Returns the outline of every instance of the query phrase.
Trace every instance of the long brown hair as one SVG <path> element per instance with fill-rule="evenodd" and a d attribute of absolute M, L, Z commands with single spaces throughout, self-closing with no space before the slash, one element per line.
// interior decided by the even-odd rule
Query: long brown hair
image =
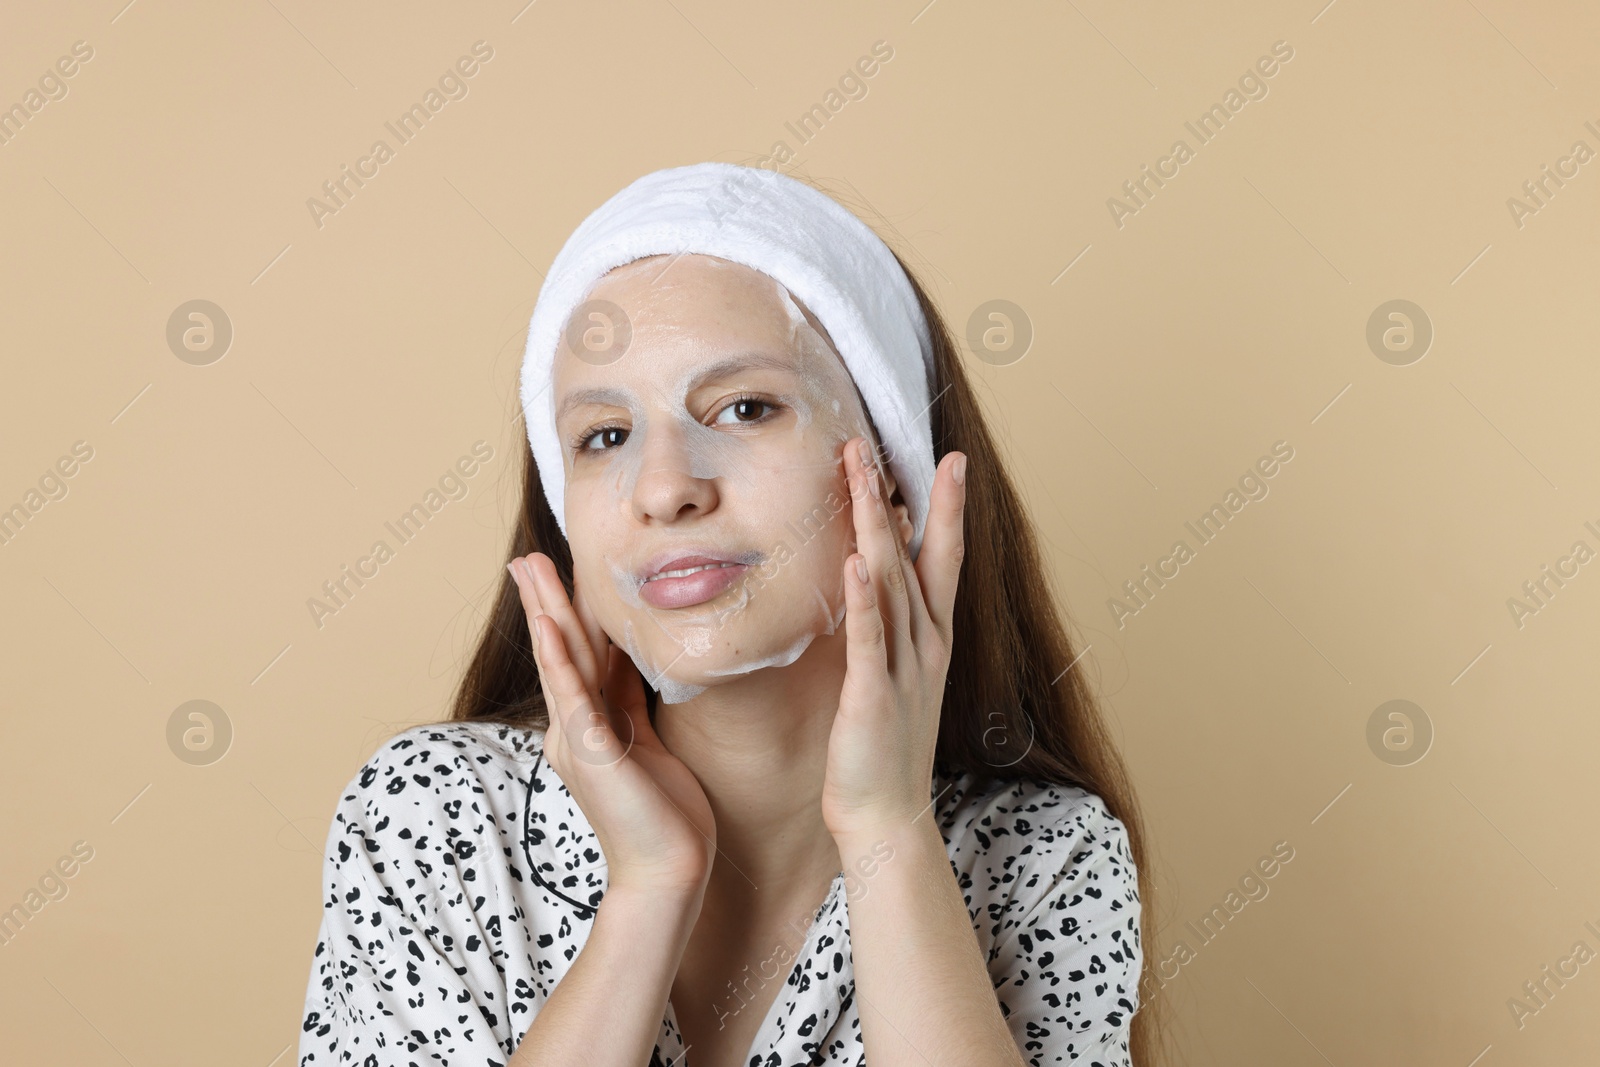
<path fill-rule="evenodd" d="M 964 556 L 954 613 L 954 640 L 935 759 L 944 771 L 973 773 L 979 789 L 989 782 L 1027 779 L 1077 787 L 1098 795 L 1124 826 L 1139 878 L 1142 962 L 1139 1006 L 1131 1022 L 1130 1050 L 1135 1067 L 1154 1067 L 1160 1060 L 1161 1026 L 1155 969 L 1153 877 L 1148 865 L 1145 832 L 1129 777 L 1091 688 L 1075 663 L 1077 656 L 1039 551 L 1037 535 L 992 438 L 947 325 L 915 274 L 905 269 L 929 325 L 935 363 L 935 400 L 930 411 L 935 457 L 957 450 L 969 456 Z M 453 703 L 451 720 L 499 721 L 544 729 L 549 723 L 519 593 L 507 573 Z M 523 498 L 506 561 L 540 550 L 551 558 L 570 598 L 574 589 L 570 548 L 546 501 L 531 449 L 523 445 Z M 1025 755 L 1015 761 L 996 739 L 1009 746 L 1029 738 Z M 658 696 L 645 682 L 651 712 Z"/>

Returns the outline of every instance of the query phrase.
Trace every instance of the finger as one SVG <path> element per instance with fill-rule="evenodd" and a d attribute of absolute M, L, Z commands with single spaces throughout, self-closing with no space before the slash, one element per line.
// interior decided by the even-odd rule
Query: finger
<path fill-rule="evenodd" d="M 649 711 L 642 677 L 627 652 L 612 644 L 609 648 L 609 667 L 605 693 L 609 703 L 618 708 L 627 721 L 615 724 L 623 727 L 624 741 L 630 746 L 643 738 L 648 742 L 654 738 L 654 731 L 649 719 Z"/>
<path fill-rule="evenodd" d="M 919 644 L 934 632 L 928 615 L 924 596 L 906 539 L 901 536 L 899 518 L 891 502 L 886 478 L 880 457 L 875 456 L 872 468 L 876 484 L 880 487 L 880 498 L 890 536 L 900 568 L 898 573 L 904 576 L 909 622 L 909 633 L 914 643 Z"/>
<path fill-rule="evenodd" d="M 581 626 L 587 637 L 598 668 L 605 674 L 609 675 L 609 661 L 608 650 L 613 646 L 609 637 L 594 614 L 588 599 L 583 595 L 583 589 L 575 583 L 572 605 Z"/>
<path fill-rule="evenodd" d="M 925 595 L 931 619 L 948 650 L 952 640 L 954 607 L 964 553 L 964 520 L 966 504 L 966 488 L 964 482 L 967 456 L 953 452 L 942 458 L 936 473 L 923 540 L 915 565 L 919 583 Z M 958 484 L 954 476 L 957 469 L 963 472 L 963 482 Z"/>
<path fill-rule="evenodd" d="M 568 649 L 564 633 L 549 614 L 541 614 L 534 621 L 539 630 L 545 671 L 556 699 L 551 714 L 561 722 L 560 734 L 571 757 L 590 765 L 614 763 L 625 755 L 625 747 L 618 738 L 604 709 L 596 704 Z"/>
<path fill-rule="evenodd" d="M 536 587 L 529 577 L 522 557 L 514 557 L 507 565 L 507 569 L 517 589 L 530 637 L 531 648 L 537 665 L 539 652 L 537 631 L 533 620 L 544 611 Z"/>
<path fill-rule="evenodd" d="M 910 594 L 905 573 L 900 563 L 899 533 L 893 526 L 878 473 L 863 457 L 862 450 L 870 451 L 870 443 L 864 436 L 846 446 L 846 463 L 852 479 L 852 514 L 858 549 L 865 558 L 878 610 L 882 611 L 891 628 L 887 640 L 891 665 L 896 662 L 902 641 L 909 643 L 915 640 L 910 630 Z"/>
<path fill-rule="evenodd" d="M 609 648 L 607 683 L 606 692 L 619 707 L 629 710 L 635 705 L 645 707 L 647 703 L 643 679 L 628 653 L 618 646 L 612 644 Z"/>
<path fill-rule="evenodd" d="M 925 663 L 931 666 L 936 662 L 926 651 L 927 643 L 938 636 L 939 632 L 931 617 L 926 591 L 922 584 L 920 573 L 911 557 L 907 539 L 901 536 L 899 518 L 891 503 L 886 481 L 880 461 L 873 464 L 878 482 L 883 490 L 882 499 L 885 516 L 899 563 L 899 573 L 904 575 L 909 622 L 908 629 L 912 646 Z"/>
<path fill-rule="evenodd" d="M 561 751 L 561 735 L 559 718 L 555 711 L 554 695 L 549 681 L 546 676 L 540 645 L 539 630 L 535 620 L 544 613 L 535 586 L 528 576 L 521 557 L 514 557 L 506 566 L 517 588 L 526 619 L 532 652 L 547 712 L 546 748 Z"/>
<path fill-rule="evenodd" d="M 847 670 L 853 678 L 858 668 L 864 671 L 863 679 L 888 680 L 888 653 L 885 621 L 878 604 L 876 587 L 870 576 L 864 578 L 860 575 L 866 567 L 865 558 L 860 552 L 854 553 L 845 561 L 847 660 Z"/>
<path fill-rule="evenodd" d="M 561 631 L 567 653 L 589 688 L 598 691 L 601 683 L 600 670 L 601 662 L 597 658 L 588 636 L 569 600 L 553 561 L 543 553 L 535 552 L 524 562 L 532 576 L 545 614 L 552 618 Z"/>

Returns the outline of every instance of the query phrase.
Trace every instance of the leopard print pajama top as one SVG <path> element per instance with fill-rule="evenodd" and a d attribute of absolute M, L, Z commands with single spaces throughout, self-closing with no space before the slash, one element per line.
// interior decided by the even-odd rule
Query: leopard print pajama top
<path fill-rule="evenodd" d="M 413 727 L 392 738 L 366 762 L 341 794 L 327 840 L 322 879 L 324 911 L 312 960 L 299 1047 L 299 1067 L 504 1067 L 538 1012 L 582 950 L 606 886 L 606 864 L 593 829 L 542 754 L 541 731 L 492 723 L 457 722 Z M 936 777 L 929 794 L 1004 1016 L 1024 1059 L 1034 1067 L 1069 1063 L 1129 1067 L 1128 1040 L 1142 958 L 1136 876 L 1123 823 L 1110 815 L 1099 797 L 1081 789 L 1028 782 L 998 782 L 977 793 L 966 774 L 952 780 Z M 845 875 L 841 870 L 820 910 L 793 930 L 794 960 L 749 1052 L 749 1067 L 863 1067 L 865 1060 L 853 982 Z M 651 1062 L 656 1067 L 690 1067 L 669 1001 Z"/>

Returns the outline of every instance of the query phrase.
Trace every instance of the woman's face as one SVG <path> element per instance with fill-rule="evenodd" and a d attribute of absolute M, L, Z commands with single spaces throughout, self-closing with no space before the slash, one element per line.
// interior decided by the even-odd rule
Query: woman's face
<path fill-rule="evenodd" d="M 794 662 L 816 636 L 834 633 L 844 614 L 843 562 L 856 546 L 840 449 L 855 435 L 875 440 L 854 384 L 821 327 L 770 275 L 708 255 L 650 256 L 613 270 L 594 287 L 563 335 L 554 363 L 553 386 L 565 472 L 565 517 L 577 589 L 602 626 L 668 703 L 678 703 L 731 676 Z M 627 327 L 588 314 L 596 300 L 619 307 Z M 584 339 L 595 336 L 622 347 L 593 351 Z"/>

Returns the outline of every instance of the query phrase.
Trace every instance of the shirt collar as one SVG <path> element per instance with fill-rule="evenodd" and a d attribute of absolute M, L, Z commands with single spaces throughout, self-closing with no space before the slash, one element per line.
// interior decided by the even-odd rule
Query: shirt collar
<path fill-rule="evenodd" d="M 833 1032 L 838 1020 L 850 1011 L 855 997 L 844 873 L 838 872 L 822 905 L 815 911 L 802 943 L 792 949 L 791 964 L 776 969 L 770 981 L 783 983 L 773 998 L 749 1051 L 748 1062 L 786 1065 L 820 1063 L 826 1058 L 822 1048 L 837 1039 Z M 652 1063 L 661 1067 L 682 1067 L 686 1054 L 673 1005 L 669 998 Z M 728 1005 L 726 1010 L 737 1010 L 737 1003 Z"/>
<path fill-rule="evenodd" d="M 860 1037 L 831 1034 L 842 1015 L 853 1014 L 854 984 L 844 873 L 840 871 L 815 915 L 758 1032 L 751 1053 L 759 1062 L 789 1064 L 823 1061 L 822 1045 L 841 1038 L 858 1041 Z M 554 898 L 572 907 L 576 920 L 591 921 L 607 887 L 607 866 L 596 833 L 564 783 L 545 758 L 540 747 L 529 780 L 529 801 L 525 814 L 523 843 L 534 881 Z M 681 1067 L 686 1053 L 670 998 L 656 1044 L 652 1067 Z M 930 791 L 936 809 L 948 806 L 962 791 L 945 792 L 950 784 L 936 773 Z"/>

